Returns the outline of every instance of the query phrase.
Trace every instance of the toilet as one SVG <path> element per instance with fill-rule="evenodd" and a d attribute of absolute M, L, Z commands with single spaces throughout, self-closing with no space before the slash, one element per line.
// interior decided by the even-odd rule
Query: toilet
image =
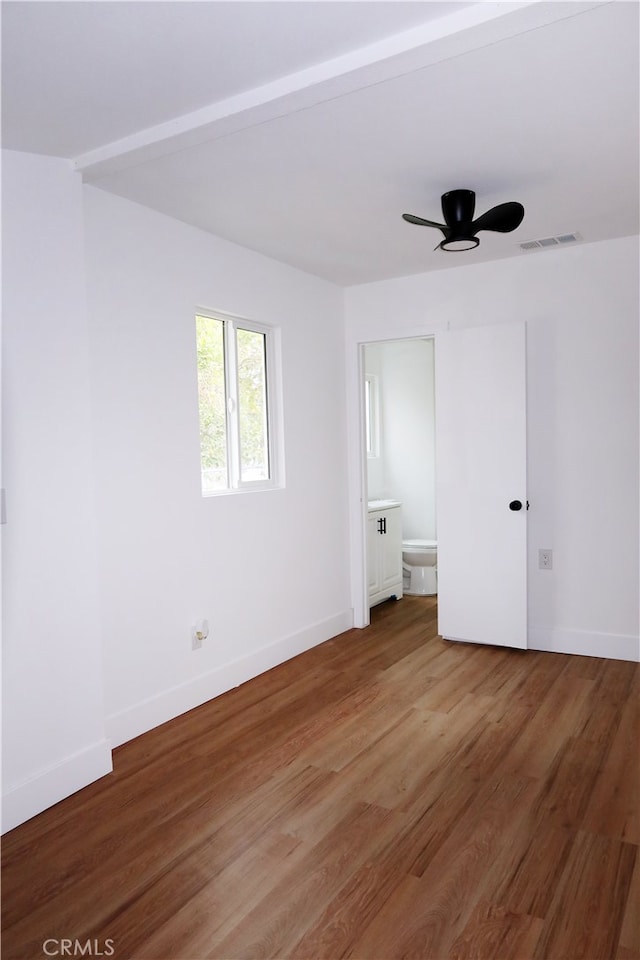
<path fill-rule="evenodd" d="M 403 541 L 402 547 L 403 567 L 403 593 L 410 595 L 435 595 L 437 591 L 437 540 L 409 539 Z"/>

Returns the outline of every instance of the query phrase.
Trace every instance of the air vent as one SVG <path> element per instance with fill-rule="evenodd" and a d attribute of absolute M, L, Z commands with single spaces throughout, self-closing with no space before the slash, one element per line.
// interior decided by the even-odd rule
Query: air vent
<path fill-rule="evenodd" d="M 523 242 L 519 244 L 521 250 L 526 251 L 544 248 L 548 248 L 563 245 L 581 240 L 582 236 L 576 232 L 561 235 L 533 240 Z"/>

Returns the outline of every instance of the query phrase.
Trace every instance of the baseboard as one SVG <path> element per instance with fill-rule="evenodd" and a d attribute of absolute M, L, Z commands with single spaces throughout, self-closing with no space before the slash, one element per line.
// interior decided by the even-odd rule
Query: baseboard
<path fill-rule="evenodd" d="M 311 625 L 296 634 L 288 636 L 208 673 L 171 688 L 128 709 L 109 716 L 106 721 L 106 729 L 114 747 L 126 742 L 202 704 L 313 647 L 353 627 L 353 610 L 346 610 L 325 620 Z"/>
<path fill-rule="evenodd" d="M 640 661 L 640 638 L 637 636 L 587 632 L 578 630 L 545 628 L 529 628 L 528 647 L 534 650 L 631 661 L 635 662 Z"/>
<path fill-rule="evenodd" d="M 111 745 L 108 740 L 104 739 L 42 771 L 35 776 L 8 790 L 3 794 L 2 805 L 2 830 L 3 834 L 112 771 Z"/>

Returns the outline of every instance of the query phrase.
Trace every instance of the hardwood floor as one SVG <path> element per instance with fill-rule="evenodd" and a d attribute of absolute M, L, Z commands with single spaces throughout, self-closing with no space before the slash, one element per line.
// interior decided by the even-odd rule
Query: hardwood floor
<path fill-rule="evenodd" d="M 436 636 L 435 599 L 406 597 L 373 609 L 371 628 L 344 634 L 114 751 L 114 773 L 9 833 L 3 840 L 3 955 L 6 960 L 82 954 L 157 960 L 331 958 L 451 960 L 627 960 L 640 957 L 640 883 L 638 779 L 638 664 L 448 643 Z"/>

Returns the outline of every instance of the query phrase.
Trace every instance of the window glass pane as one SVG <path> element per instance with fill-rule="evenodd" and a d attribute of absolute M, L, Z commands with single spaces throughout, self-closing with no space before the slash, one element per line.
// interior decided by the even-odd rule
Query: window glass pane
<path fill-rule="evenodd" d="M 222 321 L 206 317 L 197 316 L 196 320 L 197 340 L 197 355 L 201 453 L 202 489 L 203 494 L 227 488 L 228 484 L 225 370 L 224 357 L 224 325 Z"/>
<path fill-rule="evenodd" d="M 375 376 L 367 376 L 365 379 L 365 420 L 366 450 L 368 458 L 377 458 L 379 455 L 379 434 L 378 411 L 378 382 Z"/>
<path fill-rule="evenodd" d="M 368 455 L 371 455 L 373 450 L 372 433 L 371 402 L 371 381 L 367 378 L 365 381 L 365 421 L 366 443 L 366 451 Z"/>
<path fill-rule="evenodd" d="M 264 480 L 269 478 L 268 440 L 267 417 L 265 335 L 259 332 L 237 328 L 238 401 L 240 444 L 240 477 L 242 482 Z"/>

